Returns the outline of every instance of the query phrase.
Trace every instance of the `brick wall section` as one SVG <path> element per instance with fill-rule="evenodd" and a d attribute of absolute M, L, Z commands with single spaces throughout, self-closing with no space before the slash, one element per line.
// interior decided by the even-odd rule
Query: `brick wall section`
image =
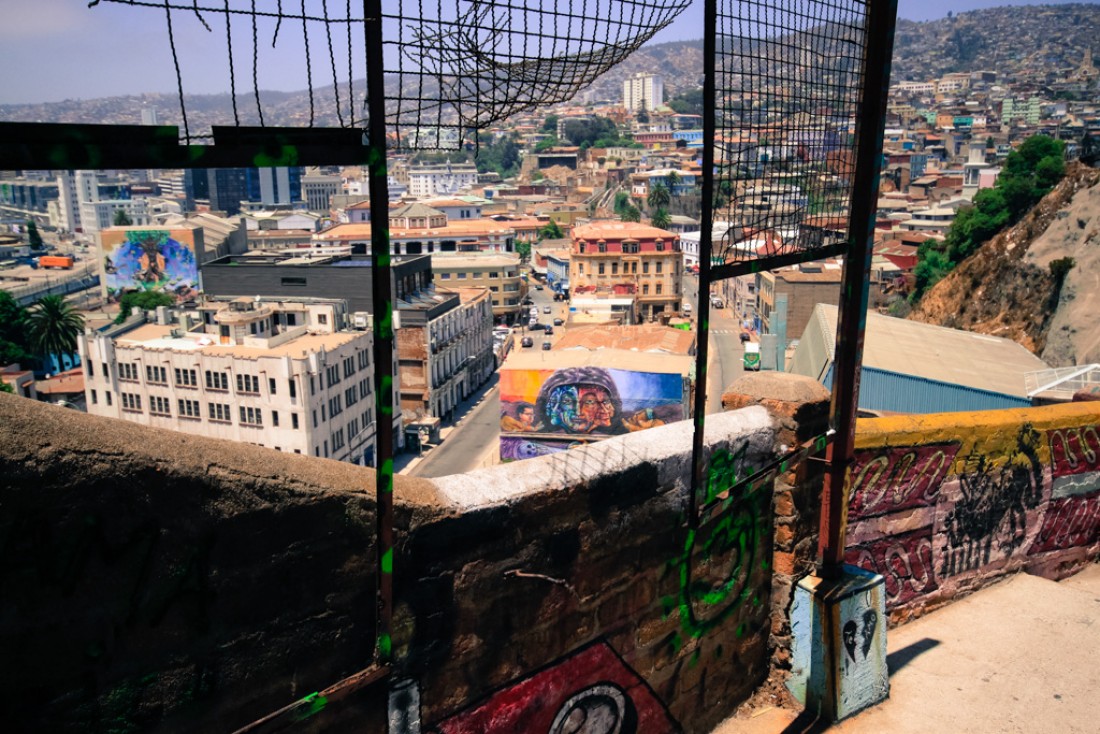
<path fill-rule="evenodd" d="M 780 669 L 789 669 L 791 635 L 789 613 L 794 583 L 811 570 L 816 554 L 824 464 L 821 460 L 801 463 L 776 479 L 773 504 L 774 530 L 771 635 L 769 642 L 773 652 L 773 664 Z M 820 383 L 802 376 L 775 372 L 746 373 L 729 385 L 722 395 L 723 409 L 728 411 L 758 404 L 767 409 L 777 424 L 775 452 L 781 453 L 824 433 L 827 428 L 830 394 Z"/>
<path fill-rule="evenodd" d="M 0 394 L 0 421 L 8 431 L 0 455 L 0 639 L 5 727 L 17 731 L 223 731 L 242 726 L 366 667 L 375 641 L 373 473 L 356 466 L 149 429 Z M 405 679 L 419 692 L 420 709 L 408 713 L 442 732 L 547 730 L 566 700 L 590 694 L 621 701 L 640 731 L 707 732 L 749 695 L 768 672 L 771 521 L 769 491 L 733 505 L 693 535 L 685 527 L 692 424 L 682 422 L 548 457 L 429 482 L 399 478 L 396 487 L 395 666 L 384 686 Z M 766 410 L 750 408 L 708 418 L 708 441 L 716 451 L 743 449 L 749 466 L 769 459 L 776 435 Z M 386 690 L 375 685 L 353 704 L 317 705 L 310 730 L 384 732 Z"/>

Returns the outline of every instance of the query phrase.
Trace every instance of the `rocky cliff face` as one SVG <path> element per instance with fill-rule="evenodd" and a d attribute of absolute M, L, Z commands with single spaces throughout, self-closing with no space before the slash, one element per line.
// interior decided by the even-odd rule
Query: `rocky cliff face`
<path fill-rule="evenodd" d="M 993 238 L 927 293 L 909 319 L 1013 339 L 1055 367 L 1100 362 L 1100 185 L 1100 171 L 1076 162 L 1068 166 L 1066 178 L 1017 224 Z M 1073 257 L 1076 263 L 1060 287 L 1050 272 L 1049 262 L 1066 257 Z"/>

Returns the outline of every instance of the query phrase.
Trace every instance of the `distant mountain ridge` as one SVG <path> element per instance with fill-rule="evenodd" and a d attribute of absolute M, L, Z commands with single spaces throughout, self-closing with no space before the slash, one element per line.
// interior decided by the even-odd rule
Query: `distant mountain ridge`
<path fill-rule="evenodd" d="M 1100 58 L 1100 3 L 1045 6 L 1017 6 L 976 10 L 929 22 L 898 20 L 893 67 L 893 80 L 926 80 L 950 72 L 990 69 L 1007 76 L 1025 70 L 1058 70 L 1076 67 L 1089 46 Z M 162 123 L 181 125 L 177 95 L 175 91 L 39 104 L 0 105 L 0 121 L 138 123 L 142 106 L 156 107 Z M 621 96 L 621 81 L 638 71 L 663 74 L 667 98 L 700 84 L 703 72 L 702 40 L 648 44 L 596 80 L 588 89 L 591 99 L 616 100 Z M 310 98 L 307 90 L 293 92 L 261 91 L 266 125 L 305 126 L 309 121 Z M 192 131 L 206 129 L 211 125 L 235 124 L 230 97 L 228 93 L 215 95 L 187 95 L 187 112 Z M 337 126 L 332 85 L 314 89 L 315 126 Z M 238 118 L 243 126 L 260 124 L 251 92 L 237 95 Z M 354 84 L 360 92 L 366 85 L 358 79 Z"/>

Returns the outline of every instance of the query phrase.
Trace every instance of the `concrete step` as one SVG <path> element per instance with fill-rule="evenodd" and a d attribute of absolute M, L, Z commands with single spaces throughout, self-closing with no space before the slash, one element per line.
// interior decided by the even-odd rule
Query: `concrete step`
<path fill-rule="evenodd" d="M 839 734 L 925 734 L 929 732 L 988 734 L 1051 732 L 1070 734 L 1100 734 L 1100 719 L 1094 709 L 1100 685 L 1100 566 L 1094 565 L 1061 584 L 1022 573 L 890 632 L 888 642 L 892 692 L 889 701 L 828 729 Z M 731 718 L 714 730 L 714 734 L 770 734 L 821 731 L 825 728 L 783 709 L 759 711 L 753 718 Z"/>

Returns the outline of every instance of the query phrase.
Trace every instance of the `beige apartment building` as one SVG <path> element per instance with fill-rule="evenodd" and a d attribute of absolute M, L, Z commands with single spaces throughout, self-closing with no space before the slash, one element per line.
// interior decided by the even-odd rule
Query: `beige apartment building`
<path fill-rule="evenodd" d="M 679 236 L 672 232 L 640 223 L 613 221 L 599 221 L 575 227 L 572 233 L 572 249 L 570 257 L 570 294 L 574 297 L 594 294 L 635 295 L 640 321 L 656 320 L 658 313 L 680 311 L 681 304 L 682 253 Z"/>
<path fill-rule="evenodd" d="M 343 330 L 347 311 L 343 301 L 282 302 L 245 298 L 205 306 L 184 316 L 180 323 L 146 323 L 139 318 L 104 333 L 81 335 L 78 346 L 85 367 L 87 412 L 160 428 L 264 446 L 288 453 L 304 454 L 364 465 L 374 465 L 376 428 L 371 331 Z M 399 415 L 394 425 L 396 446 L 402 443 Z"/>
<path fill-rule="evenodd" d="M 433 273 L 438 284 L 446 288 L 487 288 L 491 293 L 494 320 L 499 323 L 515 323 L 526 315 L 526 309 L 521 305 L 527 293 L 527 286 L 520 276 L 520 259 L 518 255 L 507 253 L 483 252 L 484 253 L 433 254 L 431 260 Z"/>

